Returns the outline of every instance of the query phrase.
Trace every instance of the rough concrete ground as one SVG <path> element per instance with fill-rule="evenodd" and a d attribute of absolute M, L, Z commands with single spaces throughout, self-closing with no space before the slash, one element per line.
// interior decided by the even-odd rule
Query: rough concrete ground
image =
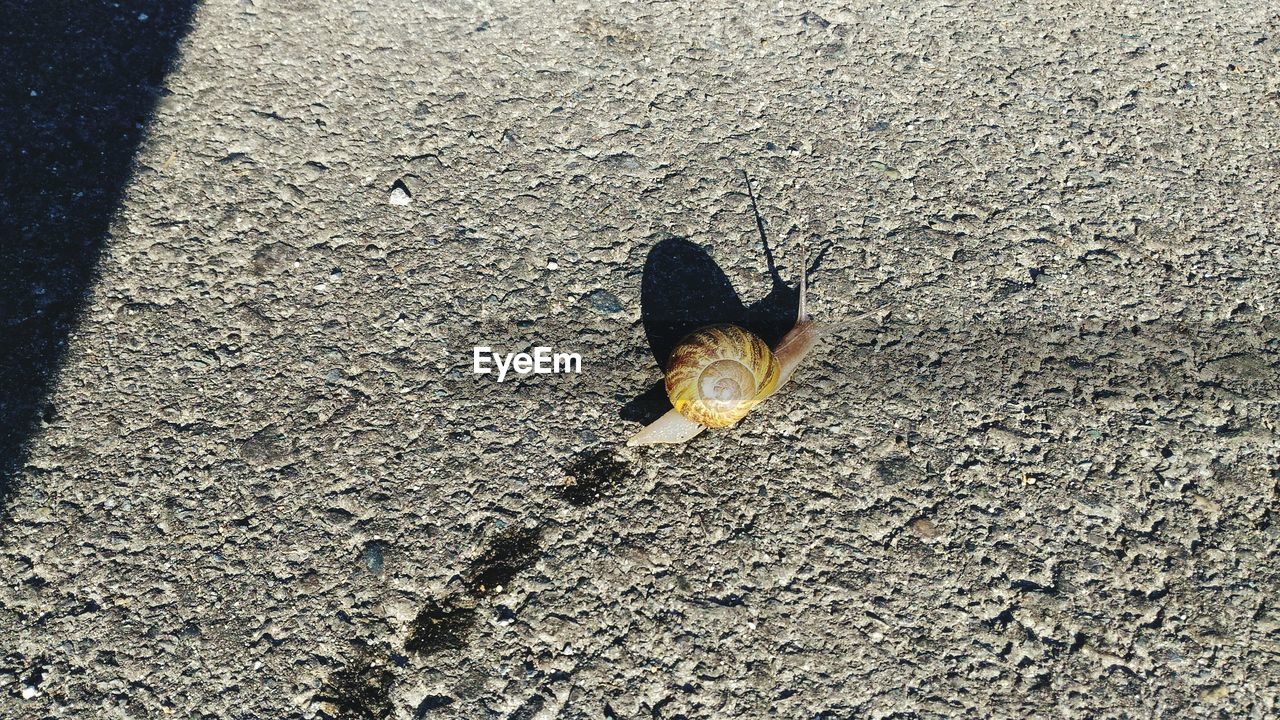
<path fill-rule="evenodd" d="M 1278 392 L 1280 11 L 1267 2 L 1097 8 L 1095 3 L 906 4 L 432 3 L 211 2 L 200 7 L 138 157 L 93 287 L 0 534 L 0 717 L 421 718 L 1272 717 L 1278 712 Z M 732 430 L 704 434 L 685 448 L 621 449 L 638 425 L 622 411 L 659 378 L 641 317 L 645 262 L 662 241 L 696 244 L 749 305 L 773 288 L 741 172 L 750 172 L 783 279 L 794 282 L 799 240 L 826 249 L 811 279 L 813 311 L 831 332 L 794 383 Z M 469 373 L 473 344 L 518 349 L 541 342 L 584 355 L 584 373 L 499 383 Z"/>

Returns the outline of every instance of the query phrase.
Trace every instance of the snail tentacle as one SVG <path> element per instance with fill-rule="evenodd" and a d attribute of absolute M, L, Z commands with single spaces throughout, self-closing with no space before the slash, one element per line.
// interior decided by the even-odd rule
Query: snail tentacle
<path fill-rule="evenodd" d="M 804 245 L 800 245 L 800 266 L 799 297 L 796 323 L 773 350 L 780 364 L 781 370 L 777 387 L 781 388 L 790 378 L 804 357 L 812 350 L 820 336 L 820 331 L 807 309 L 807 260 Z"/>
<path fill-rule="evenodd" d="M 820 327 L 810 319 L 798 323 L 779 343 L 774 352 L 780 365 L 780 374 L 777 385 L 778 389 L 787 383 L 806 355 L 813 349 L 821 335 Z"/>
<path fill-rule="evenodd" d="M 800 246 L 800 269 L 799 296 L 797 318 L 797 325 L 812 319 L 808 312 L 806 299 L 807 293 L 807 261 L 805 249 L 803 243 Z"/>

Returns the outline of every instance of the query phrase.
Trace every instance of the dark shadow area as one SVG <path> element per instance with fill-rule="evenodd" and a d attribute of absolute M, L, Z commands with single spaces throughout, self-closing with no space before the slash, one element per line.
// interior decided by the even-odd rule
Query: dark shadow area
<path fill-rule="evenodd" d="M 744 180 L 750 199 L 771 282 L 768 296 L 748 306 L 743 304 L 725 274 L 706 251 L 686 239 L 676 238 L 659 241 L 648 254 L 641 284 L 641 317 L 648 341 L 659 368 L 664 368 L 673 348 L 686 334 L 708 325 L 726 323 L 738 325 L 756 334 L 772 347 L 795 325 L 799 302 L 799 268 L 792 286 L 784 281 L 777 267 L 749 178 L 744 172 Z M 662 380 L 620 409 L 621 419 L 648 424 L 671 409 Z M 822 243 L 805 271 L 811 278 L 834 243 L 827 241 Z"/>
<path fill-rule="evenodd" d="M 194 0 L 123 0 L 119 2 L 48 0 L 0 0 L 0 199 L 0 518 L 5 516 L 16 475 L 25 462 L 28 440 L 34 430 L 57 415 L 45 400 L 64 355 L 67 339 L 91 285 L 109 224 L 131 175 L 132 161 L 155 106 L 195 8 Z"/>
<path fill-rule="evenodd" d="M 665 365 L 668 357 L 679 340 L 692 331 L 710 324 L 725 323 L 742 324 L 746 322 L 746 311 L 727 277 L 711 257 L 698 246 L 684 239 L 667 239 L 658 243 L 648 254 L 641 285 L 641 319 L 654 357 L 660 367 Z"/>

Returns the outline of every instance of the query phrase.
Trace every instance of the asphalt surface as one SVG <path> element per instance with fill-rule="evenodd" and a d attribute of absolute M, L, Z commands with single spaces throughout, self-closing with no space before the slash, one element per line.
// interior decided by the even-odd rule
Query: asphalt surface
<path fill-rule="evenodd" d="M 0 541 L 0 718 L 607 718 L 1274 717 L 1279 710 L 1280 368 L 1280 179 L 1280 12 L 1269 2 L 1096 8 L 1095 3 L 727 4 L 242 1 L 200 5 L 150 115 L 73 326 L 47 361 L 58 366 L 13 479 Z M 658 350 L 682 326 L 726 315 L 773 334 L 793 306 L 802 245 L 811 264 L 810 307 L 829 333 L 790 385 L 732 429 L 705 433 L 686 446 L 624 449 L 625 439 L 657 412 Z M 512 351 L 543 344 L 583 356 L 583 373 L 507 380 L 471 374 L 473 345 Z"/>

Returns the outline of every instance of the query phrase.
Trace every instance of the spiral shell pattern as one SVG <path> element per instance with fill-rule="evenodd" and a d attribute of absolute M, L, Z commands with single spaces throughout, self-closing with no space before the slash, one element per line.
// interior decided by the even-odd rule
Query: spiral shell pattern
<path fill-rule="evenodd" d="M 713 428 L 726 427 L 735 423 L 776 389 L 780 373 L 780 364 L 766 343 L 754 334 L 734 325 L 717 325 L 698 330 L 684 338 L 673 350 L 668 362 L 665 382 L 668 396 L 676 410 L 694 422 Z"/>

